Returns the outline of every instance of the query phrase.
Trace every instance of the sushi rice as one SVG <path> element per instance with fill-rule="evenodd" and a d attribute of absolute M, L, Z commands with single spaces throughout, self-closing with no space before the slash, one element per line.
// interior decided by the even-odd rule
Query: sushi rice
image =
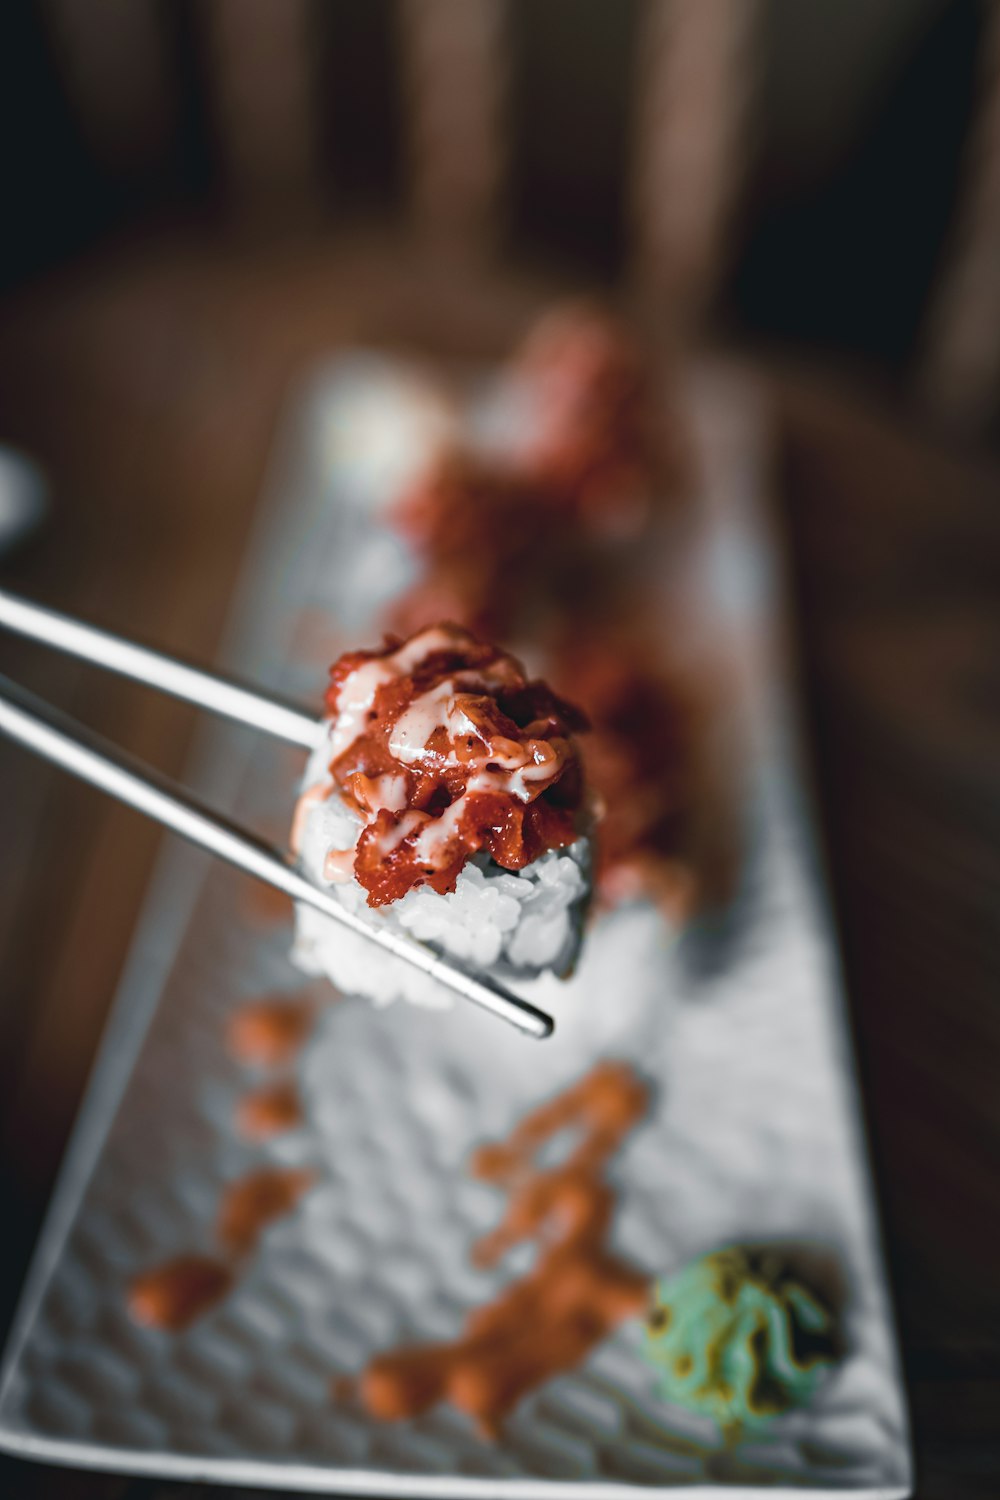
<path fill-rule="evenodd" d="M 505 871 L 484 851 L 473 856 L 459 872 L 454 890 L 441 895 L 426 884 L 413 889 L 387 907 L 369 908 L 365 890 L 354 880 L 332 884 L 324 875 L 328 851 L 355 848 L 364 823 L 334 790 L 326 798 L 309 800 L 304 807 L 296 838 L 302 871 L 348 909 L 373 925 L 408 934 L 470 969 L 502 979 L 535 976 L 547 971 L 563 977 L 571 971 L 579 952 L 592 886 L 591 840 L 586 835 L 564 849 L 550 850 L 520 871 Z M 313 908 L 298 905 L 292 960 L 308 974 L 323 975 L 343 991 L 362 995 L 381 1006 L 400 998 L 430 1008 L 446 1008 L 452 1003 L 450 993 L 418 969 L 376 947 Z M 330 752 L 325 740 L 313 753 L 302 782 L 303 789 L 323 784 Z"/>

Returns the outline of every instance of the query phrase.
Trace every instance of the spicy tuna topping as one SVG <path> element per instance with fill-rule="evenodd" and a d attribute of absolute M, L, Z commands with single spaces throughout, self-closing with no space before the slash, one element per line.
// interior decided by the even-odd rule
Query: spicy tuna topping
<path fill-rule="evenodd" d="M 539 681 L 530 681 L 517 659 L 452 624 L 428 627 L 404 641 L 391 637 L 381 650 L 348 652 L 333 665 L 326 700 L 329 723 L 329 783 L 305 792 L 304 797 L 339 795 L 363 825 L 354 849 L 329 851 L 324 875 L 331 881 L 357 880 L 366 890 L 372 908 L 394 901 L 423 884 L 442 894 L 453 890 L 464 864 L 481 850 L 506 870 L 520 870 L 549 850 L 565 847 L 580 837 L 583 799 L 581 763 L 571 734 L 586 727 L 585 717 Z"/>

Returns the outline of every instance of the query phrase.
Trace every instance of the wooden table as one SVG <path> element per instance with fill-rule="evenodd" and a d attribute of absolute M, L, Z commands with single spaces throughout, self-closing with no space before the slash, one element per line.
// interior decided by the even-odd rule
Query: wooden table
<path fill-rule="evenodd" d="M 801 681 L 841 931 L 913 1411 L 922 1498 L 994 1496 L 1000 1483 L 1000 1291 L 997 1198 L 1000 1113 L 1000 467 L 949 452 L 859 383 L 772 363 L 766 370 L 779 420 L 777 491 L 787 524 L 801 626 Z M 0 567 L 3 583 L 183 653 L 210 655 L 223 621 L 277 419 L 291 379 L 334 346 L 382 338 L 437 353 L 499 354 L 553 286 L 441 263 L 371 240 L 250 245 L 182 232 L 110 251 L 21 293 L 0 310 L 0 438 L 26 448 L 45 464 L 54 495 L 50 525 Z M 128 942 L 160 836 L 140 819 L 0 743 L 4 803 L 0 875 L 0 1164 L 7 1207 L 2 1313 L 9 1316 Z M 193 721 L 189 711 L 32 648 L 0 641 L 0 665 L 167 772 L 180 773 Z M 186 1496 L 186 1487 L 0 1462 L 0 1489 L 11 1496 Z"/>

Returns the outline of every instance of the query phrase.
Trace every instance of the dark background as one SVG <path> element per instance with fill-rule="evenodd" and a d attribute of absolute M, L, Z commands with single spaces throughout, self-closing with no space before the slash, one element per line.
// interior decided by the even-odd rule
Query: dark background
<path fill-rule="evenodd" d="M 759 0 L 742 68 L 747 100 L 742 162 L 710 295 L 683 332 L 747 365 L 768 388 L 775 415 L 775 479 L 800 627 L 799 679 L 830 863 L 916 1431 L 921 1497 L 992 1496 L 1000 1490 L 1000 1249 L 996 1206 L 1000 1108 L 1000 475 L 996 451 L 1000 389 L 988 378 L 969 400 L 934 402 L 924 381 L 929 309 L 955 255 L 974 132 L 996 93 L 987 51 L 993 7 L 960 0 Z M 645 7 L 636 0 L 508 0 L 503 7 L 505 176 L 490 255 L 455 259 L 414 231 L 398 6 L 390 0 L 320 0 L 307 6 L 309 172 L 303 181 L 237 166 L 221 112 L 225 66 L 210 0 L 131 0 L 156 53 L 137 55 L 120 0 L 13 2 L 0 7 L 0 436 L 40 462 L 50 485 L 50 521 L 0 564 L 3 583 L 194 657 L 212 655 L 289 380 L 336 345 L 374 339 L 493 358 L 506 351 L 533 312 L 563 291 L 597 287 L 620 299 L 649 339 L 673 348 L 678 332 L 630 288 L 631 232 L 626 185 Z M 0 745 L 0 1153 L 5 1203 L 3 1313 L 11 1312 L 158 843 L 154 829 Z M 39 652 L 2 642 L 0 666 L 175 775 L 182 768 L 192 716 Z M 0 1489 L 10 1494 L 160 1495 L 164 1486 L 0 1464 Z M 71 22 L 81 16 L 107 72 L 81 93 Z M 268 0 L 246 0 L 246 43 Z"/>
<path fill-rule="evenodd" d="M 761 3 L 748 65 L 752 148 L 727 255 L 728 267 L 713 312 L 715 325 L 739 337 L 848 355 L 899 377 L 913 356 L 929 292 L 947 249 L 963 145 L 984 91 L 975 65 L 988 7 L 969 0 L 853 0 L 767 0 Z M 73 65 L 56 25 L 60 7 L 13 0 L 0 11 L 0 176 L 6 209 L 0 275 L 8 289 L 124 233 L 154 233 L 179 222 L 232 230 L 234 215 L 218 122 L 210 6 L 182 0 L 154 4 L 160 51 L 154 75 L 161 95 L 138 111 L 123 98 L 118 117 L 143 124 L 113 143 L 94 141 L 66 84 Z M 503 253 L 511 260 L 545 265 L 613 284 L 626 262 L 628 233 L 623 196 L 642 0 L 507 0 L 508 86 L 505 108 L 510 154 Z M 404 93 L 392 0 L 317 0 L 310 15 L 310 88 L 317 161 L 310 208 L 340 228 L 379 215 L 398 224 L 405 218 Z M 91 25 L 114 31 L 116 6 L 94 0 Z M 258 217 L 256 229 L 288 228 L 288 204 L 279 215 Z"/>

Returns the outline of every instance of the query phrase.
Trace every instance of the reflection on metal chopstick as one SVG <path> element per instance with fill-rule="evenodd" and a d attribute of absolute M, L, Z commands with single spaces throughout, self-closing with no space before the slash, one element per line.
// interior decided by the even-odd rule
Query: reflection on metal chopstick
<path fill-rule="evenodd" d="M 242 723 L 277 738 L 310 750 L 318 744 L 324 732 L 317 716 L 276 696 L 267 694 L 228 677 L 201 669 L 7 592 L 0 589 L 0 626 L 9 630 L 148 685 L 214 713 Z"/>
<path fill-rule="evenodd" d="M 489 1011 L 537 1039 L 549 1036 L 554 1028 L 552 1018 L 523 999 L 450 965 L 421 943 L 387 929 L 379 929 L 343 908 L 335 899 L 298 872 L 280 852 L 204 807 L 180 788 L 7 679 L 0 676 L 0 732 L 138 810 L 211 853 L 332 918 L 390 954 L 409 963 L 465 999 Z"/>

